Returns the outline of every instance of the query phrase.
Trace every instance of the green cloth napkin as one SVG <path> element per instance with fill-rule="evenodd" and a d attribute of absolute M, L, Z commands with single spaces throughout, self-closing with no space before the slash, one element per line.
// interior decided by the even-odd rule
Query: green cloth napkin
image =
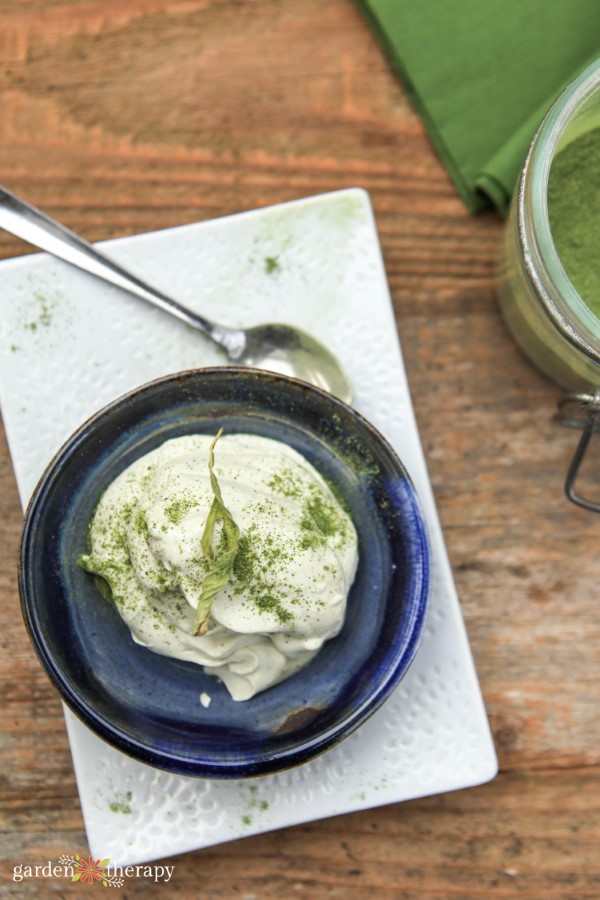
<path fill-rule="evenodd" d="M 565 85 L 600 54 L 600 0 L 357 0 L 376 32 L 394 67 L 398 70 L 435 145 L 467 205 L 472 212 L 492 204 L 505 214 L 532 136 L 543 115 Z"/>

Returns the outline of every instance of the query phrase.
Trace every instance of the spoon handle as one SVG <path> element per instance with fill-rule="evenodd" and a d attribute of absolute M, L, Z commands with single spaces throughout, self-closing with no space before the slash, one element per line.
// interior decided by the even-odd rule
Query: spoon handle
<path fill-rule="evenodd" d="M 211 322 L 150 286 L 106 257 L 87 241 L 41 211 L 0 186 L 0 227 L 33 245 L 67 262 L 172 314 L 194 328 L 203 332 L 220 344 L 224 344 L 224 335 L 229 330 Z"/>

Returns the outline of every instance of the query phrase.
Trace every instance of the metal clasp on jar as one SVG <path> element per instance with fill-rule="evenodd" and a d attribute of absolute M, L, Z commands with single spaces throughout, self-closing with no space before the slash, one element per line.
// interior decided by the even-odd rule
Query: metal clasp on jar
<path fill-rule="evenodd" d="M 558 411 L 555 418 L 560 424 L 570 427 L 582 429 L 582 434 L 567 473 L 565 484 L 565 493 L 572 502 L 591 511 L 600 512 L 600 501 L 589 500 L 579 495 L 575 489 L 576 480 L 588 446 L 594 432 L 600 430 L 600 388 L 596 388 L 593 393 L 579 392 L 566 394 L 558 401 Z"/>

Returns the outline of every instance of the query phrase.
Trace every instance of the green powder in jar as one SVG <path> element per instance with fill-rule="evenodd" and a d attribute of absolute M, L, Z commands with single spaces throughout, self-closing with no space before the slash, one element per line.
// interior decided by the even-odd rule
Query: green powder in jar
<path fill-rule="evenodd" d="M 551 167 L 548 189 L 548 202 L 550 223 L 555 246 L 567 275 L 582 299 L 595 315 L 600 319 L 600 127 L 582 134 L 556 155 Z"/>

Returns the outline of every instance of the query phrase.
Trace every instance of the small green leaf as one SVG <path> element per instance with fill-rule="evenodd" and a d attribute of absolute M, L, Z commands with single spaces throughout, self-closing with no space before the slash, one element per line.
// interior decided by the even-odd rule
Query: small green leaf
<path fill-rule="evenodd" d="M 104 868 L 109 865 L 110 859 L 111 858 L 107 858 L 99 862 L 99 866 L 102 868 Z"/>
<path fill-rule="evenodd" d="M 225 585 L 231 576 L 239 544 L 239 529 L 231 514 L 224 504 L 218 482 L 213 470 L 214 464 L 214 448 L 223 431 L 222 427 L 210 445 L 208 463 L 211 485 L 214 496 L 207 518 L 201 541 L 202 550 L 210 561 L 208 572 L 203 580 L 201 592 L 197 607 L 193 635 L 204 634 L 208 628 L 208 621 L 214 598 Z M 220 520 L 223 524 L 223 543 L 225 549 L 216 557 L 211 543 L 216 525 Z"/>
<path fill-rule="evenodd" d="M 78 882 L 81 878 L 82 873 L 80 872 L 81 873 L 77 873 L 71 877 L 70 881 L 73 882 Z"/>
<path fill-rule="evenodd" d="M 211 542 L 215 527 L 219 517 L 219 510 L 220 506 L 218 500 L 214 498 L 209 511 L 201 540 L 201 546 L 204 553 L 211 560 L 214 556 Z"/>

